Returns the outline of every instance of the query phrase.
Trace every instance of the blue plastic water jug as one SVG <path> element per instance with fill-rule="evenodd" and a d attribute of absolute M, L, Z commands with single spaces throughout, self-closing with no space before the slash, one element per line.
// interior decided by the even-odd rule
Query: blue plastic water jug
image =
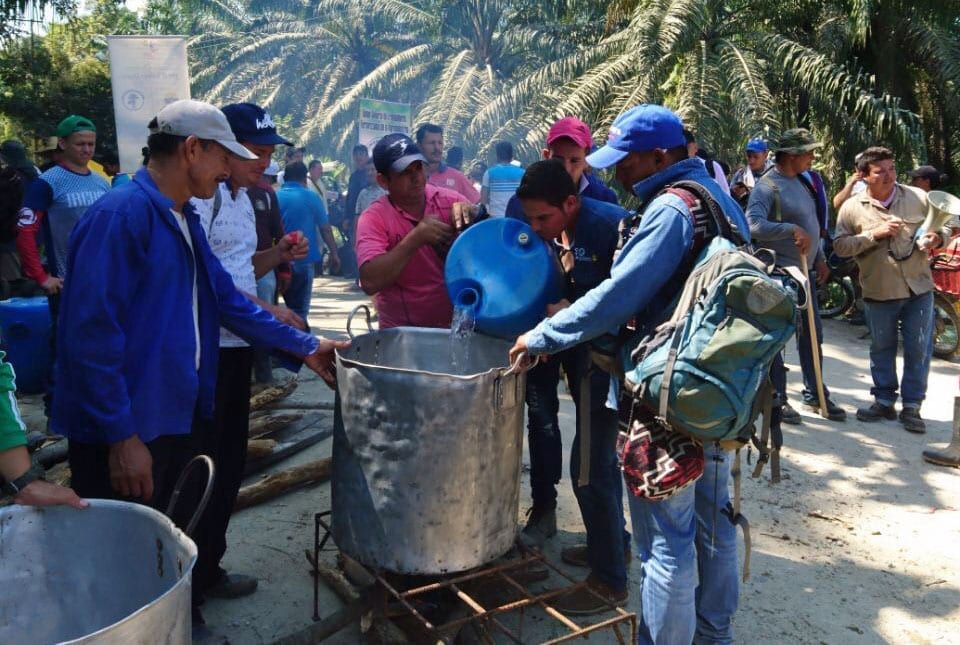
<path fill-rule="evenodd" d="M 561 299 L 563 284 L 562 271 L 553 251 L 525 222 L 511 218 L 496 218 L 477 223 L 460 235 L 449 251 L 445 266 L 445 278 L 448 294 L 455 307 L 470 309 L 476 330 L 487 334 L 511 339 L 531 329 L 544 318 L 546 305 Z"/>
<path fill-rule="evenodd" d="M 26 393 L 38 393 L 44 391 L 46 385 L 50 346 L 51 320 L 46 296 L 29 298 L 13 298 L 0 301 L 0 349 L 6 352 L 6 361 L 13 365 L 16 376 L 17 390 Z"/>

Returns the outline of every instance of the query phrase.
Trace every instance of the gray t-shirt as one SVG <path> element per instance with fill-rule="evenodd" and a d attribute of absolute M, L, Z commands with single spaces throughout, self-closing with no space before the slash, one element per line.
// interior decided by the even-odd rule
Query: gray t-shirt
<path fill-rule="evenodd" d="M 812 269 L 815 261 L 823 256 L 820 244 L 820 230 L 814 195 L 798 177 L 787 178 L 775 167 L 758 180 L 750 195 L 746 210 L 751 236 L 757 246 L 775 251 L 778 265 L 800 267 L 800 253 L 793 240 L 793 227 L 799 224 L 811 238 L 811 244 L 807 254 L 807 266 Z M 780 203 L 780 220 L 778 223 L 774 196 L 776 190 L 770 184 L 771 180 L 776 185 Z"/>

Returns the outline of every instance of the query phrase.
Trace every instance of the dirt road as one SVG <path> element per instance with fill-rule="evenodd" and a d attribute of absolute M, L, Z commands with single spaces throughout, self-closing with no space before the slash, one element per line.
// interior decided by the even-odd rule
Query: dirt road
<path fill-rule="evenodd" d="M 825 375 L 835 400 L 849 411 L 847 423 L 829 423 L 802 409 L 803 425 L 785 427 L 784 480 L 779 484 L 745 478 L 744 511 L 752 525 L 754 547 L 751 579 L 743 585 L 735 629 L 739 643 L 947 643 L 960 641 L 960 471 L 927 465 L 919 455 L 929 445 L 941 446 L 948 440 L 954 395 L 958 395 L 959 364 L 934 359 L 928 398 L 923 410 L 929 430 L 925 436 L 906 433 L 895 421 L 864 425 L 853 418 L 856 406 L 867 403 L 870 377 L 864 328 L 826 320 Z M 303 551 L 313 543 L 313 514 L 330 508 L 328 484 L 322 484 L 236 514 L 231 525 L 225 564 L 231 570 L 258 575 L 261 581 L 259 592 L 245 599 L 209 601 L 203 610 L 208 622 L 238 644 L 267 642 L 312 623 L 312 585 Z M 321 333 L 343 332 L 348 311 L 365 297 L 347 290 L 345 281 L 318 278 L 310 323 Z M 560 486 L 559 534 L 547 544 L 547 555 L 559 563 L 559 549 L 583 539 L 582 526 L 566 474 Z M 289 404 L 332 401 L 332 394 L 317 378 L 306 377 Z M 561 634 L 552 621 L 528 619 L 523 630 L 533 643 Z M 573 435 L 573 406 L 565 393 L 561 400 L 561 422 L 566 450 Z M 794 346 L 788 352 L 790 392 L 799 411 L 800 375 Z M 330 454 L 330 441 L 322 442 L 280 465 L 284 467 Z M 321 585 L 321 617 L 341 607 L 338 600 Z M 354 644 L 361 637 L 356 626 L 343 631 L 333 642 Z M 525 469 L 519 521 L 530 500 Z M 39 418 L 35 398 L 26 408 L 35 423 Z M 629 573 L 635 586 L 641 569 L 635 561 Z M 608 634 L 592 638 L 592 642 L 610 642 Z M 629 609 L 636 611 L 637 596 L 632 594 Z M 323 559 L 334 562 L 334 552 L 327 552 Z M 567 571 L 578 576 L 584 573 L 571 567 Z"/>

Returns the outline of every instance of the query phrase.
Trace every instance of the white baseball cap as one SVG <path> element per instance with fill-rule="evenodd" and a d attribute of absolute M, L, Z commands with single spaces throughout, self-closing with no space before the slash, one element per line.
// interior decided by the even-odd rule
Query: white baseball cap
<path fill-rule="evenodd" d="M 219 109 L 212 105 L 201 101 L 187 99 L 173 102 L 166 106 L 157 115 L 157 128 L 151 128 L 151 133 L 162 133 L 185 137 L 192 136 L 216 142 L 238 157 L 248 160 L 256 160 L 258 157 L 237 141 L 226 117 Z"/>

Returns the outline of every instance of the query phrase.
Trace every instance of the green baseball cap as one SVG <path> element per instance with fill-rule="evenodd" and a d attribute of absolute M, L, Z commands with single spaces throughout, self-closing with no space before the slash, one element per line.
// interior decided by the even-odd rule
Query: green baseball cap
<path fill-rule="evenodd" d="M 78 115 L 70 115 L 62 120 L 58 125 L 56 131 L 56 135 L 61 138 L 65 138 L 74 133 L 85 131 L 96 132 L 96 127 L 90 120 L 85 117 Z"/>
<path fill-rule="evenodd" d="M 802 154 L 813 150 L 822 146 L 823 144 L 817 141 L 813 135 L 809 130 L 802 128 L 795 128 L 784 131 L 777 139 L 772 147 L 773 152 L 785 152 L 789 154 Z"/>

